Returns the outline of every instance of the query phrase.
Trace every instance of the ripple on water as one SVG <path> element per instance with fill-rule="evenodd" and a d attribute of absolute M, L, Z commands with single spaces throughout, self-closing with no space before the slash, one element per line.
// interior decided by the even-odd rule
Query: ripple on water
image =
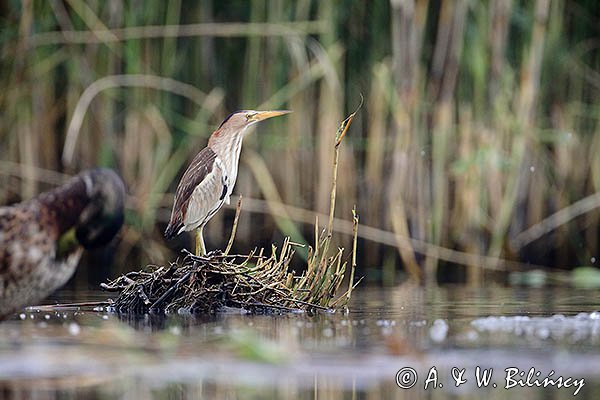
<path fill-rule="evenodd" d="M 578 342 L 584 340 L 595 340 L 600 339 L 600 312 L 596 311 L 589 313 L 583 312 L 573 316 L 566 316 L 562 314 L 556 314 L 547 317 L 511 316 L 491 316 L 476 319 L 471 322 L 471 326 L 480 332 L 495 333 L 507 333 L 528 338 L 545 340 L 547 339 L 562 340 L 566 340 L 570 342 Z"/>

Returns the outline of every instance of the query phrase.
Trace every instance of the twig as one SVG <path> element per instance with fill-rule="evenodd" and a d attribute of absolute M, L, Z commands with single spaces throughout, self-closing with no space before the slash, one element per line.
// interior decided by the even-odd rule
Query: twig
<path fill-rule="evenodd" d="M 105 301 L 94 301 L 73 303 L 55 304 L 44 305 L 32 306 L 27 307 L 27 309 L 38 310 L 44 310 L 49 309 L 47 310 L 60 309 L 68 309 L 84 307 L 101 306 L 109 306 L 112 304 L 110 299 Z"/>
<path fill-rule="evenodd" d="M 159 309 L 163 302 L 172 295 L 173 295 L 174 290 L 175 292 L 183 282 L 188 279 L 193 271 L 194 270 L 190 270 L 183 276 L 173 285 L 149 307 L 151 309 L 149 310 L 154 310 Z"/>
<path fill-rule="evenodd" d="M 356 212 L 356 206 L 352 210 L 353 218 L 353 246 L 352 257 L 351 272 L 349 282 L 349 286 L 348 290 L 346 294 L 346 299 L 347 303 L 350 300 L 352 292 L 356 266 L 357 244 L 357 239 L 359 222 L 359 218 Z"/>
<path fill-rule="evenodd" d="M 247 303 L 241 302 L 238 304 L 248 307 L 260 307 L 264 309 L 273 308 L 277 309 L 281 309 L 290 312 L 303 312 L 304 310 L 297 308 L 288 307 L 279 305 L 267 304 L 259 302 L 251 302 Z"/>
<path fill-rule="evenodd" d="M 237 227 L 241 209 L 242 203 L 242 196 L 240 195 L 237 203 L 235 216 L 234 219 L 231 234 L 226 248 L 224 252 L 225 257 L 229 252 L 233 244 L 237 230 Z"/>

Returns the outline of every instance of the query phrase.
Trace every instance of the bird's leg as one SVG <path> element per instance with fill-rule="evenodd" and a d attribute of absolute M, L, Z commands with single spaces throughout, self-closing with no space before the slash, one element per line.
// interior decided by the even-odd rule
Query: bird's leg
<path fill-rule="evenodd" d="M 203 237 L 203 228 L 202 226 L 196 229 L 196 241 L 195 252 L 196 256 L 202 256 L 206 255 L 206 249 Z"/>

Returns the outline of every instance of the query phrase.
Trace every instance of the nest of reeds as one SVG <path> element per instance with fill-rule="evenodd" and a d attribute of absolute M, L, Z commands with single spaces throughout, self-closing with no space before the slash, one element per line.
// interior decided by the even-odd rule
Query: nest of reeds
<path fill-rule="evenodd" d="M 133 271 L 103 285 L 103 289 L 121 292 L 113 304 L 115 311 L 142 313 L 153 311 L 214 313 L 231 307 L 255 312 L 311 310 L 320 309 L 334 309 L 346 305 L 351 296 L 352 284 L 341 295 L 337 295 L 342 284 L 347 263 L 342 262 L 342 249 L 331 259 L 321 259 L 313 252 L 305 272 L 299 275 L 289 271 L 289 264 L 293 257 L 295 244 L 286 239 L 279 253 L 274 247 L 269 257 L 264 255 L 263 251 L 246 255 L 231 255 L 213 252 L 205 257 L 196 256 L 188 253 L 181 261 L 165 266 L 149 268 L 145 271 Z"/>
<path fill-rule="evenodd" d="M 308 249 L 307 269 L 299 275 L 291 271 L 290 264 L 295 253 L 295 247 L 300 246 L 286 239 L 279 251 L 273 246 L 268 256 L 263 249 L 246 255 L 229 255 L 233 241 L 241 208 L 241 198 L 238 204 L 231 236 L 225 252 L 215 251 L 205 256 L 197 256 L 187 253 L 183 259 L 166 266 L 149 266 L 143 271 L 130 272 L 101 286 L 106 290 L 120 293 L 112 305 L 117 312 L 143 313 L 151 311 L 160 312 L 217 312 L 227 308 L 237 308 L 252 312 L 329 310 L 345 306 L 351 297 L 352 290 L 356 285 L 354 281 L 358 220 L 355 210 L 353 210 L 354 233 L 352 252 L 348 260 L 344 261 L 344 248 L 330 252 L 333 228 L 339 147 L 356 112 L 342 122 L 336 135 L 329 220 L 328 226 L 319 233 L 318 220 L 315 225 L 315 244 Z M 348 264 L 351 266 L 349 282 L 346 290 L 339 294 Z"/>

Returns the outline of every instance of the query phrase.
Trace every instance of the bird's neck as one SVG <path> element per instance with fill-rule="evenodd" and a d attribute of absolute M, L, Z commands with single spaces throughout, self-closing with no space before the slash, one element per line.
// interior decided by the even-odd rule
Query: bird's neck
<path fill-rule="evenodd" d="M 61 235 L 76 225 L 80 215 L 90 201 L 84 180 L 80 177 L 75 177 L 65 185 L 40 195 L 37 200 L 51 219 L 55 221 L 58 229 L 58 234 Z"/>
<path fill-rule="evenodd" d="M 209 144 L 221 160 L 226 170 L 231 182 L 235 182 L 236 179 L 243 138 L 243 132 L 239 133 L 226 138 L 219 138 L 216 140 L 212 140 Z"/>

